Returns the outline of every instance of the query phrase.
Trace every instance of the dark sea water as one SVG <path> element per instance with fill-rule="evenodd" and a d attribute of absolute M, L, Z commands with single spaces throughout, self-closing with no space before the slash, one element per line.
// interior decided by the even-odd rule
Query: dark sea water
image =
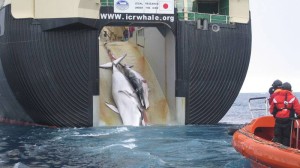
<path fill-rule="evenodd" d="M 239 154 L 235 150 L 231 145 L 232 136 L 228 134 L 228 129 L 240 124 L 244 124 L 251 121 L 251 115 L 248 109 L 248 101 L 249 97 L 267 96 L 263 94 L 252 94 L 240 94 L 231 108 L 221 121 L 217 125 L 163 126 L 135 127 L 124 127 L 126 126 L 114 127 L 84 128 L 52 128 L 32 126 L 26 126 L 8 125 L 0 124 L 0 167 L 38 168 L 41 167 L 61 167 L 68 168 L 72 167 L 109 168 L 215 168 L 221 167 L 228 168 L 246 168 L 250 167 L 249 161 Z"/>

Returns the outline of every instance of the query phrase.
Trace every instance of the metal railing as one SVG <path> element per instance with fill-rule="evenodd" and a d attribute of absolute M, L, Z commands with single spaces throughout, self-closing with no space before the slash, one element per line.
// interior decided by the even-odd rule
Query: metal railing
<path fill-rule="evenodd" d="M 290 147 L 292 147 L 293 143 L 292 145 L 293 139 L 293 135 L 295 123 L 296 123 L 296 128 L 295 147 L 296 149 L 300 149 L 298 148 L 299 138 L 299 128 L 300 126 L 299 121 L 295 115 L 296 118 L 292 119 L 291 127 L 290 140 Z"/>
<path fill-rule="evenodd" d="M 184 17 L 184 14 L 186 14 L 189 16 L 186 19 L 189 20 L 191 20 L 206 19 L 210 22 L 208 23 L 218 23 L 229 24 L 230 22 L 230 17 L 227 15 L 211 14 L 205 13 L 189 12 L 178 12 L 178 18 L 181 19 L 185 19 Z"/>
<path fill-rule="evenodd" d="M 101 6 L 114 6 L 114 0 L 100 0 Z"/>
<path fill-rule="evenodd" d="M 255 118 L 253 112 L 254 111 L 263 111 L 263 110 L 265 111 L 265 115 L 266 115 L 270 114 L 268 113 L 269 105 L 268 98 L 266 97 L 252 97 L 254 98 L 250 98 L 248 102 L 249 110 L 251 114 L 253 120 Z M 251 104 L 252 103 L 250 102 L 256 100 L 264 100 L 264 108 L 252 108 Z"/>

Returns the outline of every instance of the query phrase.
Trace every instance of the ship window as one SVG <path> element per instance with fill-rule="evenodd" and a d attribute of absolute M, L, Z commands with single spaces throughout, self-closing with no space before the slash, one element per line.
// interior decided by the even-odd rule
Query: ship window
<path fill-rule="evenodd" d="M 212 14 L 229 15 L 229 0 L 195 0 L 194 2 L 193 0 L 192 8 L 193 12 L 204 13 Z"/>
<path fill-rule="evenodd" d="M 198 2 L 198 12 L 201 13 L 206 13 L 215 14 L 219 13 L 218 7 L 219 5 L 219 3 L 214 1 L 208 1 L 206 2 Z"/>
<path fill-rule="evenodd" d="M 142 28 L 143 29 L 139 29 L 137 33 L 138 36 L 144 36 L 144 29 Z"/>
<path fill-rule="evenodd" d="M 5 12 L 5 8 L 2 8 L 0 11 L 0 35 L 1 37 L 4 33 L 4 26 Z"/>

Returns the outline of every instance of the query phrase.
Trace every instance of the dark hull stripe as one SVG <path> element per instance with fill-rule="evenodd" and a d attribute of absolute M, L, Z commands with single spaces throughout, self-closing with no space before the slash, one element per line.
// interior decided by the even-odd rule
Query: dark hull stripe
<path fill-rule="evenodd" d="M 188 22 L 179 22 L 179 28 L 185 39 L 181 39 L 182 36 L 178 36 L 178 45 L 183 45 L 186 55 L 179 55 L 179 57 L 183 57 L 187 63 L 185 68 L 186 78 L 189 84 L 187 92 L 187 107 L 186 124 L 215 124 L 224 116 L 231 106 L 236 98 L 242 86 L 247 72 L 250 59 L 251 49 L 251 24 L 237 24 L 234 26 L 219 25 L 221 26 L 220 32 L 214 32 L 211 30 L 198 30 L 195 25 Z"/>

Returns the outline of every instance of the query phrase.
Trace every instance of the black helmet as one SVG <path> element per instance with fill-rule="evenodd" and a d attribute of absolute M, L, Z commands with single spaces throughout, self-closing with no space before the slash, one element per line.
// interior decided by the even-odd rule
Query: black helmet
<path fill-rule="evenodd" d="M 287 90 L 291 91 L 292 88 L 290 83 L 286 82 L 282 84 L 282 88 L 283 90 Z"/>
<path fill-rule="evenodd" d="M 270 95 L 274 93 L 274 88 L 272 87 L 269 88 L 269 93 Z"/>
<path fill-rule="evenodd" d="M 282 85 L 282 81 L 278 80 L 275 80 L 272 85 L 274 89 L 280 88 Z"/>

